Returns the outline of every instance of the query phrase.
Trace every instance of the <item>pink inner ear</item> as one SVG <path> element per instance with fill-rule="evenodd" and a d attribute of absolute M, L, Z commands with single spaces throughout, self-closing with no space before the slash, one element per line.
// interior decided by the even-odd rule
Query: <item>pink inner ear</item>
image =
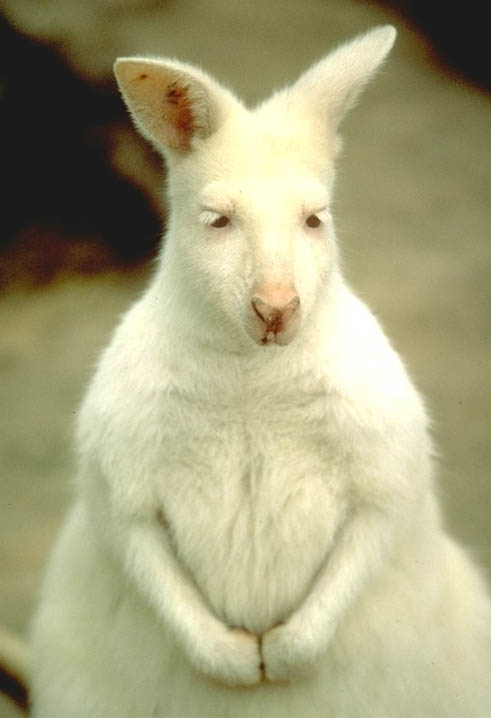
<path fill-rule="evenodd" d="M 175 82 L 169 85 L 164 99 L 163 114 L 163 119 L 174 126 L 176 130 L 177 139 L 176 148 L 182 151 L 189 150 L 191 137 L 195 130 L 195 124 L 189 97 L 189 91 L 187 87 L 180 86 Z"/>

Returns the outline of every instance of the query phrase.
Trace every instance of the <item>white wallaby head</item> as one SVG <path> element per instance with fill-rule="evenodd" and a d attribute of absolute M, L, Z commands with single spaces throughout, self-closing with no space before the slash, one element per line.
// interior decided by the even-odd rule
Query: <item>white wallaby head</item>
<path fill-rule="evenodd" d="M 276 93 L 253 111 L 246 108 L 235 96 L 203 72 L 190 65 L 166 59 L 124 58 L 115 61 L 115 71 L 123 97 L 138 128 L 167 158 L 169 169 L 170 221 L 163 261 L 165 275 L 179 301 L 180 320 L 212 344 L 221 343 L 254 345 L 290 343 L 308 325 L 327 296 L 337 269 L 334 231 L 329 210 L 334 170 L 336 135 L 340 121 L 388 53 L 397 34 L 391 26 L 377 28 L 335 50 L 299 78 L 294 85 Z"/>

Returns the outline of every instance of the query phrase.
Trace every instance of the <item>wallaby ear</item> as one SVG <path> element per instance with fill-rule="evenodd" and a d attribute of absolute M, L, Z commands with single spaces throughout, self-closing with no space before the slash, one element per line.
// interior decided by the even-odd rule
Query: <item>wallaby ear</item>
<path fill-rule="evenodd" d="M 178 61 L 140 58 L 119 58 L 114 65 L 114 70 L 123 98 L 138 129 L 161 151 L 168 149 L 184 153 L 191 150 L 193 137 L 206 138 L 217 130 L 231 105 L 238 102 L 231 94 L 198 69 Z"/>
<path fill-rule="evenodd" d="M 339 124 L 347 111 L 353 106 L 359 95 L 386 57 L 395 41 L 396 31 L 394 27 L 388 25 L 374 28 L 366 34 L 359 36 L 337 48 L 303 75 L 291 89 L 296 95 L 302 96 L 302 102 L 315 110 L 315 104 L 335 132 Z"/>

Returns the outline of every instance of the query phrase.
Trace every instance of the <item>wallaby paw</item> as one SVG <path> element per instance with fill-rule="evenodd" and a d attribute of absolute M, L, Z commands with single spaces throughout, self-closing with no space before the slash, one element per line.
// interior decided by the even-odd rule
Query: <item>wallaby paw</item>
<path fill-rule="evenodd" d="M 198 668 L 203 672 L 218 681 L 231 686 L 250 686 L 261 682 L 261 661 L 258 637 L 240 628 L 228 628 L 224 625 L 222 630 L 218 631 L 208 643 L 205 656 L 201 650 L 200 652 Z"/>
<path fill-rule="evenodd" d="M 313 666 L 318 655 L 314 643 L 306 632 L 299 631 L 292 625 L 286 623 L 273 628 L 264 635 L 262 641 L 262 660 L 265 679 L 271 682 L 287 682 L 306 674 Z"/>

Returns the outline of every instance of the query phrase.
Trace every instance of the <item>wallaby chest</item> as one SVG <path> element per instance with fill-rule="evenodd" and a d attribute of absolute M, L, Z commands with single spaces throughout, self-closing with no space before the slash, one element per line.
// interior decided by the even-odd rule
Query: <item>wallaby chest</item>
<path fill-rule="evenodd" d="M 280 405 L 239 411 L 195 405 L 189 408 L 162 447 L 162 470 L 158 488 L 160 514 L 178 555 L 218 613 L 228 622 L 257 630 L 266 628 L 288 614 L 306 593 L 317 571 L 326 559 L 347 510 L 347 488 L 336 440 L 326 427 L 321 406 L 326 396 L 310 401 L 290 404 L 290 413 L 285 413 Z"/>

